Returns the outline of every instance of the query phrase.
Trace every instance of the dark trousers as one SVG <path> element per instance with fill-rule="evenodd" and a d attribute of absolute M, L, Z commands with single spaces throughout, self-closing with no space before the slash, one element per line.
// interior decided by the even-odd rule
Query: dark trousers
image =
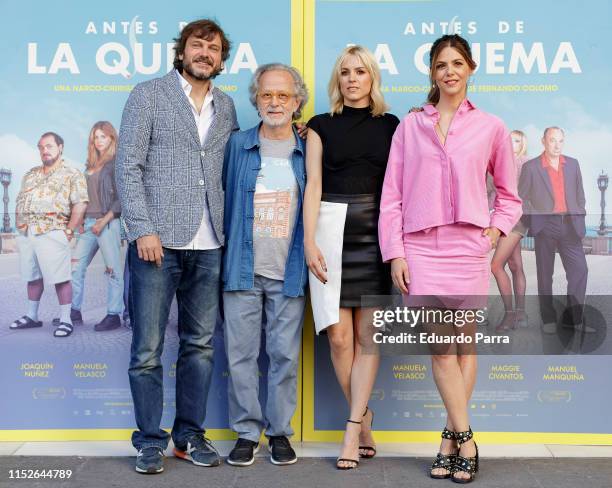
<path fill-rule="evenodd" d="M 567 306 L 572 312 L 572 323 L 580 323 L 582 319 L 582 310 L 585 300 L 588 270 L 581 237 L 577 235 L 569 217 L 558 215 L 550 217 L 546 225 L 535 237 L 535 250 L 539 300 L 542 319 L 544 323 L 558 321 L 553 305 L 552 292 L 555 252 L 558 251 L 566 274 L 567 284 Z"/>
<path fill-rule="evenodd" d="M 213 368 L 213 337 L 218 311 L 220 284 L 221 249 L 207 250 L 176 250 L 164 248 L 164 258 L 161 266 L 139 259 L 135 243 L 131 243 L 129 248 L 130 286 L 130 310 L 133 332 L 129 373 L 129 378 L 138 430 L 132 434 L 132 444 L 138 449 L 150 446 L 167 447 L 169 436 L 160 426 L 163 409 L 163 375 L 161 358 L 166 327 L 173 297 L 177 296 L 179 347 L 176 365 L 176 415 L 172 430 L 172 438 L 176 446 L 184 446 L 189 437 L 203 434 L 207 400 Z"/>

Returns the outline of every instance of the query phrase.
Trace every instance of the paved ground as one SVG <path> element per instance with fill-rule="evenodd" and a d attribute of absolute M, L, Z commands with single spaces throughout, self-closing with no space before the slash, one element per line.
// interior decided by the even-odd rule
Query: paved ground
<path fill-rule="evenodd" d="M 215 468 L 199 468 L 175 458 L 166 459 L 165 472 L 159 475 L 140 475 L 133 471 L 133 458 L 15 457 L 0 457 L 0 487 L 39 487 L 54 486 L 87 488 L 92 487 L 185 487 L 196 486 L 204 488 L 263 487 L 369 488 L 398 487 L 415 488 L 457 486 L 448 480 L 433 480 L 427 477 L 428 459 L 412 458 L 381 458 L 362 462 L 357 470 L 345 472 L 334 469 L 334 460 L 330 458 L 313 458 L 301 459 L 296 465 L 284 467 L 273 466 L 265 459 L 259 459 L 249 468 L 236 468 L 225 465 Z M 612 466 L 609 459 L 583 459 L 491 459 L 485 460 L 474 486 L 482 488 L 574 488 L 581 485 L 590 488 L 610 488 L 612 484 Z M 8 480 L 9 469 L 46 469 L 51 468 L 72 469 L 73 475 L 69 481 Z"/>

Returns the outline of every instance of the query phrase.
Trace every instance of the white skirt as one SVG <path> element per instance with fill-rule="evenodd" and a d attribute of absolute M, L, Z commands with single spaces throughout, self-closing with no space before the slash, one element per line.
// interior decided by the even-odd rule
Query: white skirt
<path fill-rule="evenodd" d="M 327 283 L 323 284 L 313 273 L 309 271 L 309 282 L 310 296 L 316 333 L 318 334 L 329 326 L 339 322 L 340 297 L 342 276 L 342 257 L 344 230 L 348 204 L 331 202 L 321 201 L 315 237 L 315 241 L 325 260 L 327 271 Z"/>

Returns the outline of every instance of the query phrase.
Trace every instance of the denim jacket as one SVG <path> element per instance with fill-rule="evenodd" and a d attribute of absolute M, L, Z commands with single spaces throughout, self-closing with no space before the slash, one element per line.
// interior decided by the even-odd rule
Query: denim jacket
<path fill-rule="evenodd" d="M 222 275 L 224 291 L 250 290 L 254 285 L 253 226 L 254 216 L 254 197 L 257 177 L 261 167 L 259 132 L 260 124 L 248 130 L 233 133 L 226 146 L 223 173 L 223 185 L 225 192 L 224 223 L 224 231 L 226 238 Z M 285 268 L 283 295 L 290 297 L 304 296 L 308 274 L 304 256 L 302 207 L 305 185 L 305 144 L 294 129 L 294 134 L 297 142 L 292 158 L 291 164 L 299 189 L 299 195 L 296 213 L 296 218 Z"/>

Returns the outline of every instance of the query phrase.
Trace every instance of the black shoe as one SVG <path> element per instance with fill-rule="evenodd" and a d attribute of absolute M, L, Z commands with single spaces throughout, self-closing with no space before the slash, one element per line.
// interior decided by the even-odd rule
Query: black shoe
<path fill-rule="evenodd" d="M 430 477 L 434 479 L 447 479 L 451 477 L 455 468 L 457 452 L 446 454 L 439 452 L 433 462 L 430 469 Z M 445 427 L 441 434 L 441 438 L 449 440 L 456 440 L 455 433 L 449 430 Z M 436 469 L 442 469 L 446 471 L 444 474 L 433 474 L 432 471 Z M 458 451 L 457 445 L 455 441 L 455 451 Z"/>
<path fill-rule="evenodd" d="M 270 459 L 271 462 L 276 465 L 290 465 L 297 462 L 297 456 L 286 436 L 271 436 L 269 439 L 269 450 L 271 454 Z"/>
<path fill-rule="evenodd" d="M 227 459 L 227 463 L 234 466 L 248 466 L 252 465 L 255 459 L 255 455 L 258 451 L 260 446 L 258 442 L 254 442 L 247 439 L 239 438 Z"/>
<path fill-rule="evenodd" d="M 193 436 L 187 440 L 186 445 L 175 445 L 174 452 L 176 457 L 189 461 L 198 466 L 210 467 L 219 466 L 220 464 L 220 457 L 217 451 L 209 439 L 200 434 Z"/>
<path fill-rule="evenodd" d="M 151 446 L 139 450 L 137 455 L 135 469 L 138 473 L 147 474 L 156 474 L 160 473 L 164 470 L 163 463 L 163 456 L 164 458 L 163 450 L 159 447 Z"/>
<path fill-rule="evenodd" d="M 455 459 L 455 465 L 452 471 L 451 480 L 456 483 L 465 484 L 472 482 L 475 478 L 476 474 L 479 470 L 479 456 L 478 447 L 474 441 L 474 445 L 476 453 L 474 457 L 464 457 L 460 455 L 461 445 L 467 442 L 473 438 L 473 433 L 470 427 L 468 431 L 460 432 L 454 432 L 455 438 L 459 446 L 459 452 Z M 464 472 L 468 474 L 468 477 L 464 478 L 460 478 L 455 476 L 459 472 Z"/>
<path fill-rule="evenodd" d="M 77 310 L 71 308 L 70 317 L 72 324 L 76 326 L 80 326 L 83 325 L 83 320 L 82 318 L 81 311 Z M 55 318 L 51 321 L 54 326 L 58 326 L 60 323 L 60 318 Z"/>
<path fill-rule="evenodd" d="M 121 326 L 121 320 L 119 314 L 109 314 L 104 317 L 101 322 L 95 324 L 94 329 L 96 331 L 106 331 L 116 329 Z"/>

